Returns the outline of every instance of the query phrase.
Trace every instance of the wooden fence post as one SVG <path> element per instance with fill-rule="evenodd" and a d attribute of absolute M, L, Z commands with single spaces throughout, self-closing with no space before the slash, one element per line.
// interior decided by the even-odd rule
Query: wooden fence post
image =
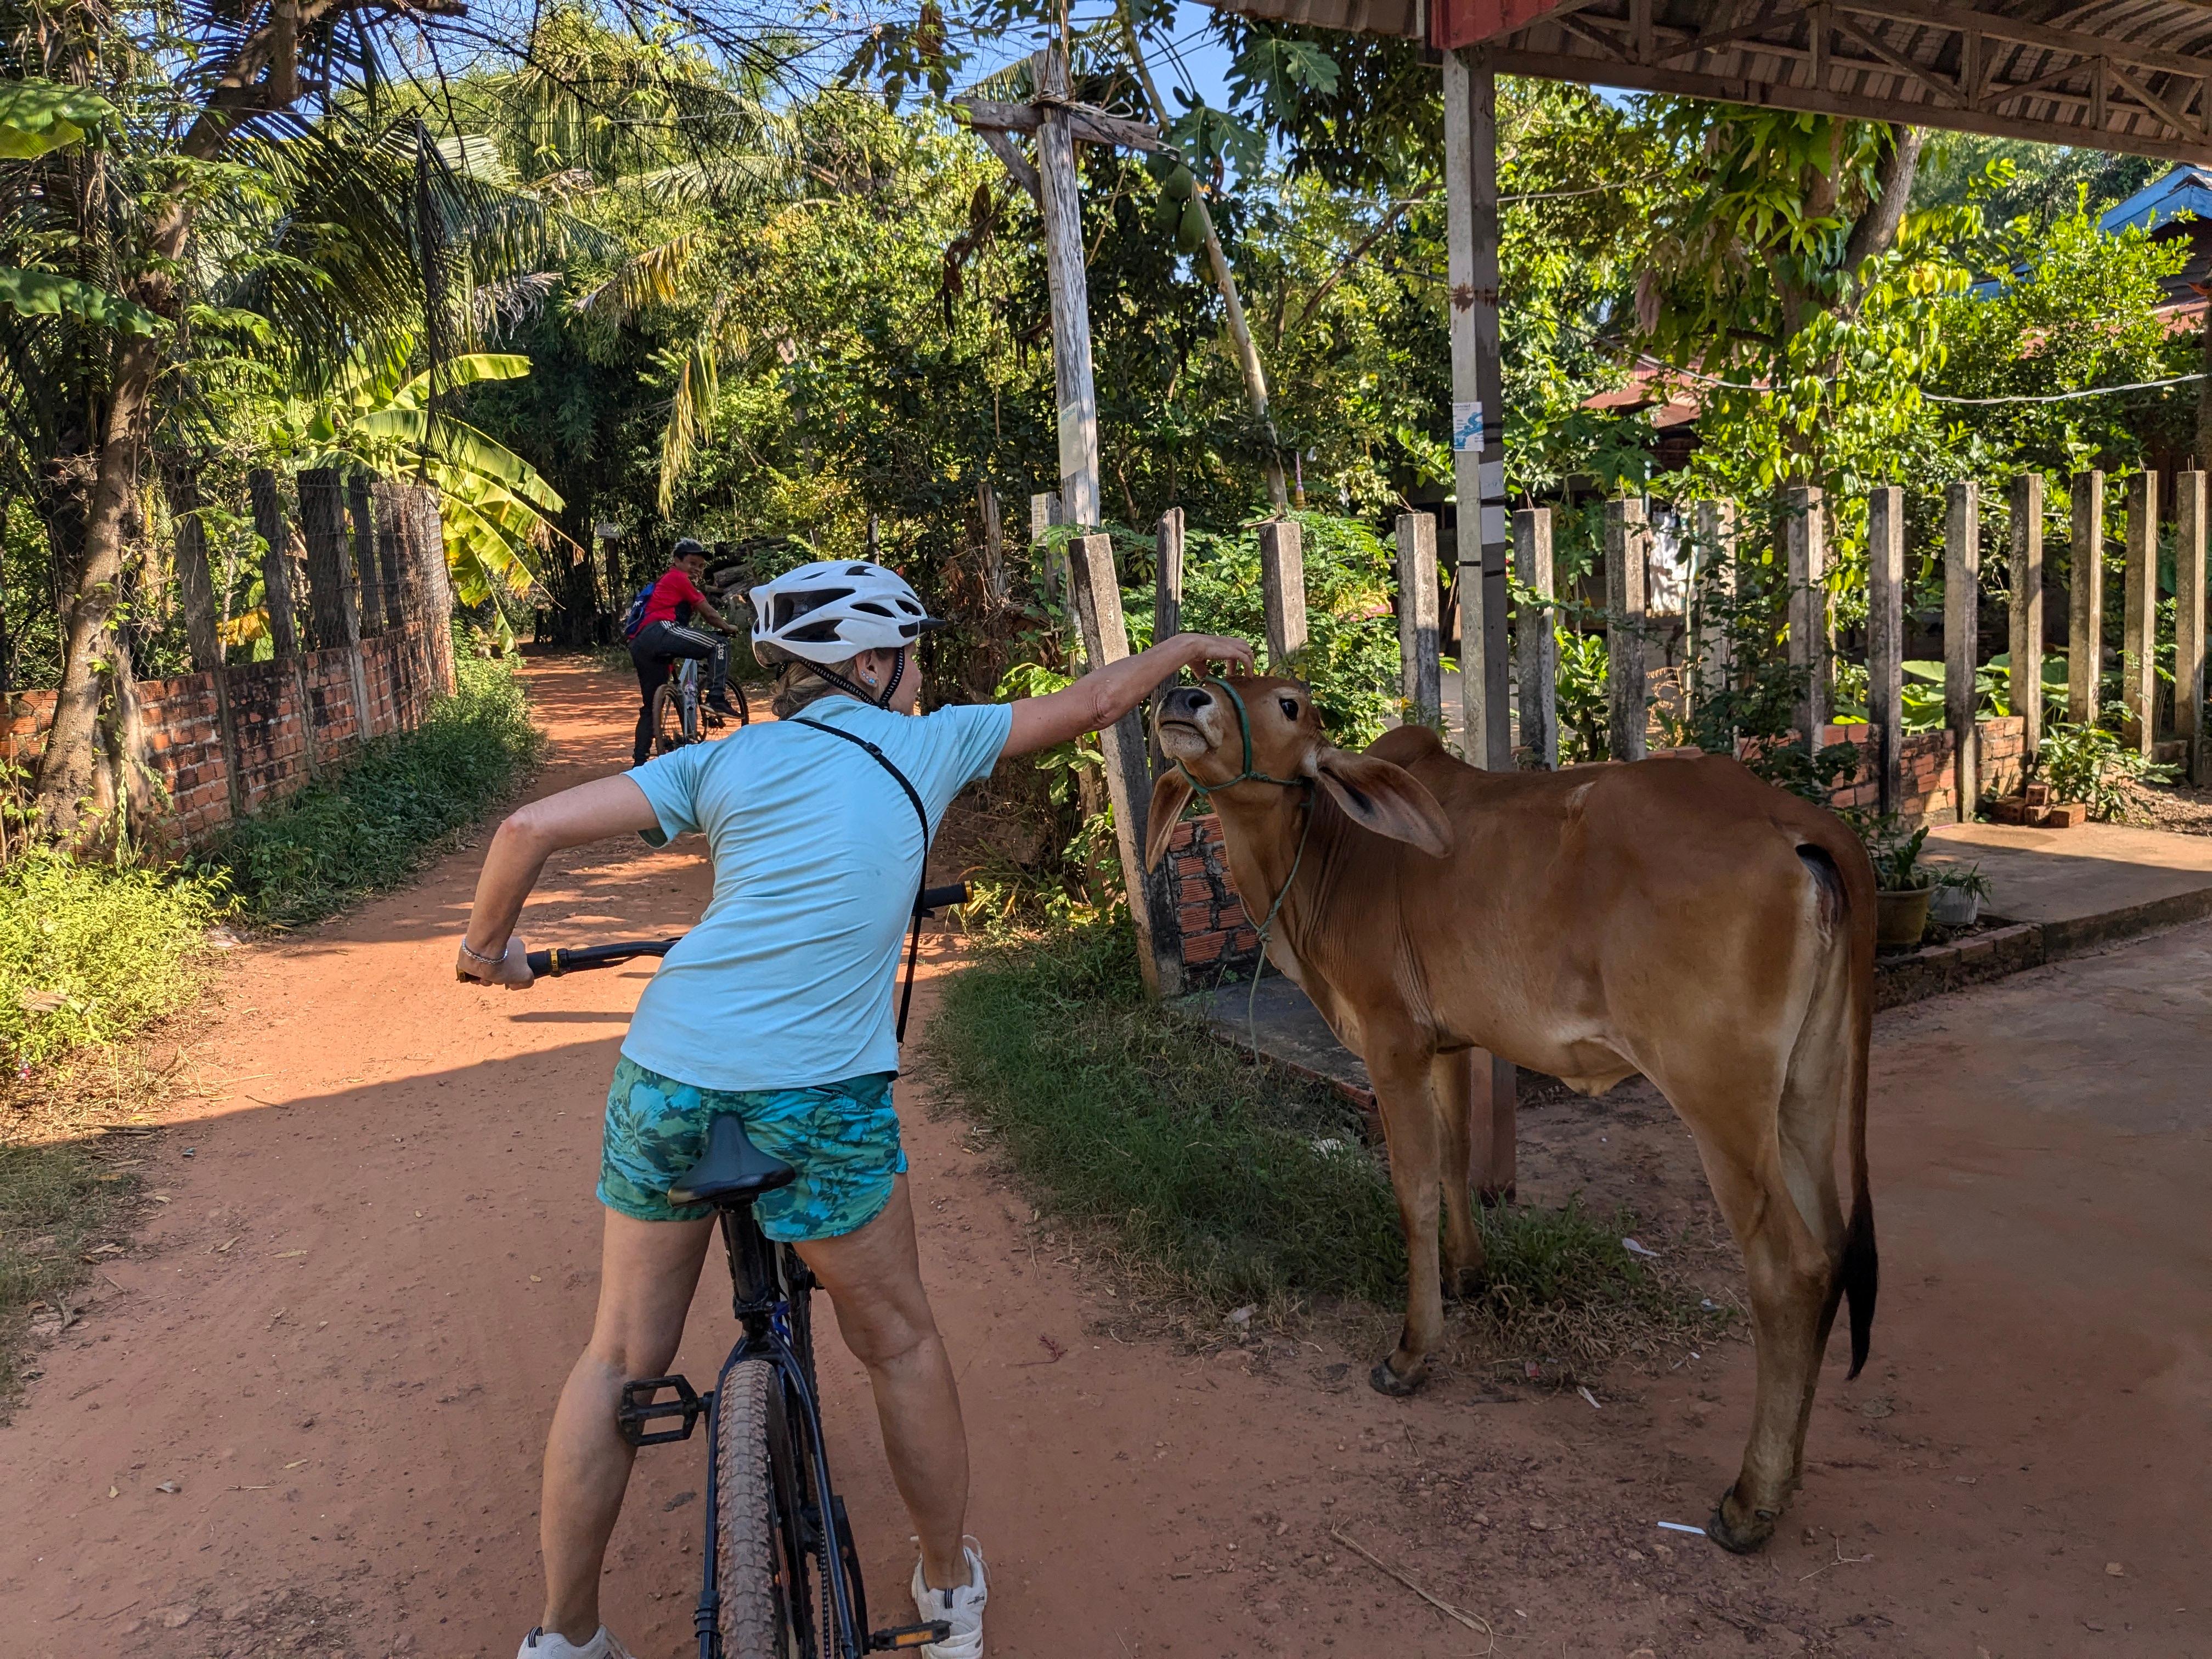
<path fill-rule="evenodd" d="M 1279 675 L 1294 672 L 1291 660 L 1308 642 L 1308 623 L 1300 526 L 1293 520 L 1274 520 L 1260 526 L 1260 552 L 1270 671 Z"/>
<path fill-rule="evenodd" d="M 374 635 L 386 629 L 383 585 L 377 573 L 375 528 L 368 474 L 356 472 L 349 479 L 349 501 L 351 520 L 353 555 L 360 599 L 360 632 L 365 635 Z"/>
<path fill-rule="evenodd" d="M 1691 597 L 1694 623 L 1693 641 L 1698 667 L 1695 690 L 1698 703 L 1709 704 L 1729 687 L 1734 672 L 1734 647 L 1729 614 L 1735 590 L 1736 516 L 1733 501 L 1707 501 L 1696 504 L 1692 546 L 1697 558 Z"/>
<path fill-rule="evenodd" d="M 2207 658 L 2206 566 L 2206 483 L 2203 472 L 2191 470 L 2177 475 L 2177 482 L 2175 734 L 2188 744 L 2184 758 L 2191 781 L 2203 785 L 2212 776 L 2212 743 L 2209 743 L 2203 720 Z"/>
<path fill-rule="evenodd" d="M 400 630 L 418 618 L 412 582 L 408 580 L 402 520 L 404 515 L 404 487 L 393 480 L 380 477 L 374 480 L 371 489 L 382 615 L 387 629 Z"/>
<path fill-rule="evenodd" d="M 1978 805 L 1978 577 L 1979 546 L 1978 485 L 1962 479 L 1949 484 L 1947 497 L 1944 632 L 1946 722 L 1954 743 L 1954 811 L 1957 823 L 1972 822 Z"/>
<path fill-rule="evenodd" d="M 2010 498 L 2011 538 L 2009 629 L 2008 639 L 2010 702 L 2014 714 L 2023 720 L 2023 760 L 2032 761 L 2040 745 L 2044 630 L 2043 609 L 2043 539 L 2044 479 L 2039 473 L 2027 472 L 2014 478 Z"/>
<path fill-rule="evenodd" d="M 1902 665 L 1905 644 L 1904 496 L 1899 487 L 1875 488 L 1869 497 L 1869 712 L 1875 756 L 1879 813 L 1895 814 L 1902 799 Z"/>
<path fill-rule="evenodd" d="M 1172 860 L 1164 860 L 1158 872 L 1147 872 L 1143 866 L 1151 785 L 1144 714 L 1134 709 L 1100 735 L 1117 846 L 1139 948 L 1139 966 L 1147 987 L 1155 996 L 1176 995 L 1184 988 Z M 1103 534 L 1083 537 L 1070 542 L 1076 606 L 1089 660 L 1102 668 L 1129 654 L 1111 538 Z"/>
<path fill-rule="evenodd" d="M 1071 97 L 1068 59 L 1058 46 L 1050 46 L 1037 58 L 1040 114 L 1036 139 L 1036 161 L 1046 252 L 1055 382 L 1060 495 L 1067 521 L 1087 531 L 1102 523 L 1099 494 L 1099 437 L 1087 294 L 1087 276 L 1075 143 L 1066 107 Z"/>
<path fill-rule="evenodd" d="M 422 592 L 426 620 L 431 623 L 429 643 L 434 666 L 444 692 L 450 694 L 457 689 L 451 622 L 456 604 L 445 553 L 439 493 L 434 486 L 418 485 L 408 493 L 415 532 L 412 547 Z"/>
<path fill-rule="evenodd" d="M 2100 713 L 2103 622 L 2102 586 L 2103 574 L 2104 474 L 2097 470 L 2075 475 L 2072 482 L 2069 603 L 2069 721 L 2077 725 L 2094 723 Z"/>
<path fill-rule="evenodd" d="M 280 659 L 298 655 L 299 647 L 289 562 L 289 532 L 275 475 L 269 468 L 256 468 L 248 474 L 249 498 L 256 531 L 264 541 L 264 571 L 265 601 L 274 656 Z"/>
<path fill-rule="evenodd" d="M 1805 677 L 1795 717 L 1802 741 L 1808 754 L 1818 756 L 1829 715 L 1831 674 L 1824 491 L 1816 486 L 1792 486 L 1784 494 L 1789 624 L 1788 661 Z"/>
<path fill-rule="evenodd" d="M 1435 517 L 1414 511 L 1399 515 L 1395 526 L 1398 595 L 1397 617 L 1401 647 L 1401 693 L 1405 722 L 1442 730 L 1441 641 L 1438 615 L 1440 595 L 1437 561 Z"/>
<path fill-rule="evenodd" d="M 977 487 L 978 512 L 982 535 L 983 583 L 987 596 L 994 606 L 1004 605 L 1009 597 L 1004 563 L 1004 534 L 999 500 L 988 477 L 979 480 Z"/>
<path fill-rule="evenodd" d="M 1185 510 L 1174 507 L 1164 513 L 1156 524 L 1153 640 L 1155 645 L 1182 631 L 1182 613 L 1185 543 Z M 1154 732 L 1151 737 L 1149 752 L 1153 775 L 1157 776 L 1167 763 Z M 1170 913 L 1179 922 L 1179 910 Z"/>
<path fill-rule="evenodd" d="M 1063 523 L 1060 498 L 1055 492 L 1034 493 L 1030 499 L 1030 544 L 1037 551 L 1039 570 L 1047 599 L 1064 601 L 1068 596 L 1066 552 L 1053 546 L 1047 532 Z"/>
<path fill-rule="evenodd" d="M 2125 567 L 2123 597 L 2123 701 L 2127 712 L 2124 725 L 2124 738 L 2144 755 L 2151 753 L 2155 739 L 2158 474 L 2147 469 L 2130 481 L 2126 513 Z"/>
<path fill-rule="evenodd" d="M 343 651 L 352 697 L 356 744 L 368 740 L 369 713 L 366 672 L 360 647 L 361 630 L 346 535 L 346 501 L 343 481 L 335 469 L 312 469 L 297 475 L 302 526 L 307 556 L 307 571 L 310 614 L 318 647 Z"/>
<path fill-rule="evenodd" d="M 1555 770 L 1559 765 L 1559 733 L 1556 706 L 1557 647 L 1552 599 L 1555 597 L 1552 512 L 1547 507 L 1517 509 L 1513 519 L 1514 559 L 1517 580 L 1530 596 L 1518 610 L 1519 741 L 1542 769 Z"/>
<path fill-rule="evenodd" d="M 218 614 L 206 549 L 204 526 L 196 509 L 201 505 L 196 481 L 186 474 L 171 477 L 167 492 L 175 526 L 175 562 L 191 661 L 196 672 L 220 672 L 224 656 L 218 626 Z"/>
<path fill-rule="evenodd" d="M 1607 563 L 1607 620 L 1609 754 L 1612 759 L 1626 762 L 1640 761 L 1646 754 L 1647 698 L 1645 581 L 1650 535 L 1645 503 L 1639 498 L 1607 501 L 1605 510 L 1605 554 Z"/>

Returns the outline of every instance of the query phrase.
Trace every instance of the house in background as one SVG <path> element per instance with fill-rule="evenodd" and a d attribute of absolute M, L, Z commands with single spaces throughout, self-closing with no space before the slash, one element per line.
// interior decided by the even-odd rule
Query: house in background
<path fill-rule="evenodd" d="M 2164 280 L 2167 302 L 2160 307 L 2176 332 L 2197 325 L 2208 306 L 2203 289 L 2212 282 L 2212 169 L 2184 164 L 2148 185 L 2100 216 L 2099 229 L 2111 235 L 2136 227 L 2148 230 L 2154 242 L 2185 240 L 2191 245 L 2190 258 L 2179 271 Z"/>

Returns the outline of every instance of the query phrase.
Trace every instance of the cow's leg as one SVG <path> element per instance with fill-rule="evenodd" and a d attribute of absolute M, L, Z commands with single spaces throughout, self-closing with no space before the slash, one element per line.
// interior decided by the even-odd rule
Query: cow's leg
<path fill-rule="evenodd" d="M 1784 1176 L 1797 1211 L 1823 1251 L 1827 1272 L 1809 1366 L 1804 1379 L 1791 1448 L 1790 1487 L 1793 1493 L 1802 1481 L 1804 1443 L 1817 1390 L 1820 1367 L 1843 1291 L 1841 1268 L 1847 1229 L 1836 1173 L 1835 1149 L 1856 1078 L 1847 1006 L 1840 978 L 1831 975 L 1808 1019 L 1786 1080 L 1778 1122 Z"/>
<path fill-rule="evenodd" d="M 1474 1294 L 1480 1287 L 1485 1254 L 1470 1201 L 1474 1140 L 1469 1104 L 1472 1074 L 1469 1050 L 1437 1054 L 1430 1067 L 1430 1091 L 1439 1127 L 1442 1150 L 1441 1198 L 1443 1220 L 1443 1294 L 1455 1297 Z"/>
<path fill-rule="evenodd" d="M 1706 1528 L 1714 1540 L 1735 1553 L 1749 1553 L 1771 1538 L 1794 1483 L 1805 1402 L 1818 1375 L 1820 1334 L 1830 1313 L 1831 1261 L 1805 1224 L 1784 1175 L 1784 1156 L 1778 1138 L 1770 1132 L 1750 1159 L 1719 1160 L 1711 1145 L 1700 1145 L 1717 1197 L 1745 1255 L 1756 1354 L 1756 1389 L 1752 1429 L 1739 1479 L 1723 1495 Z"/>
<path fill-rule="evenodd" d="M 1392 1395 L 1411 1395 L 1426 1380 L 1427 1356 L 1442 1338 L 1443 1317 L 1438 1243 L 1439 1195 L 1444 1148 L 1439 1117 L 1430 1092 L 1431 1050 L 1410 1041 L 1399 1044 L 1371 1042 L 1368 1064 L 1388 1143 L 1391 1176 L 1408 1254 L 1408 1285 L 1406 1318 L 1397 1350 L 1373 1368 L 1370 1382 L 1379 1391 Z"/>

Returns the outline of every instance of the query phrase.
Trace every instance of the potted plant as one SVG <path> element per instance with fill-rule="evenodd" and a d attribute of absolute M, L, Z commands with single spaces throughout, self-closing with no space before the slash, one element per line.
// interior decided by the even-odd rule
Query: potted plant
<path fill-rule="evenodd" d="M 1936 873 L 1919 861 L 1929 831 L 1923 825 L 1906 836 L 1894 818 L 1881 821 L 1867 845 L 1877 877 L 1877 945 L 1907 948 L 1919 944 L 1925 932 L 1931 898 L 1936 888 Z"/>
<path fill-rule="evenodd" d="M 1990 883 L 1978 864 L 1962 868 L 1946 868 L 1936 873 L 1929 907 L 1929 921 L 1940 927 L 1956 928 L 1972 927 L 1978 918 L 1979 905 L 1990 894 Z"/>

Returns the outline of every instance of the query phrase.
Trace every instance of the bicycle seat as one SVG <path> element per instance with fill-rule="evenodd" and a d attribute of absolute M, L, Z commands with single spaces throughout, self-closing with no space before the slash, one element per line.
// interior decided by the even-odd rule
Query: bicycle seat
<path fill-rule="evenodd" d="M 746 1135 L 738 1115 L 724 1113 L 711 1120 L 705 1152 L 700 1160 L 673 1183 L 667 1194 L 672 1204 L 744 1204 L 796 1181 L 796 1170 L 757 1148 Z"/>

